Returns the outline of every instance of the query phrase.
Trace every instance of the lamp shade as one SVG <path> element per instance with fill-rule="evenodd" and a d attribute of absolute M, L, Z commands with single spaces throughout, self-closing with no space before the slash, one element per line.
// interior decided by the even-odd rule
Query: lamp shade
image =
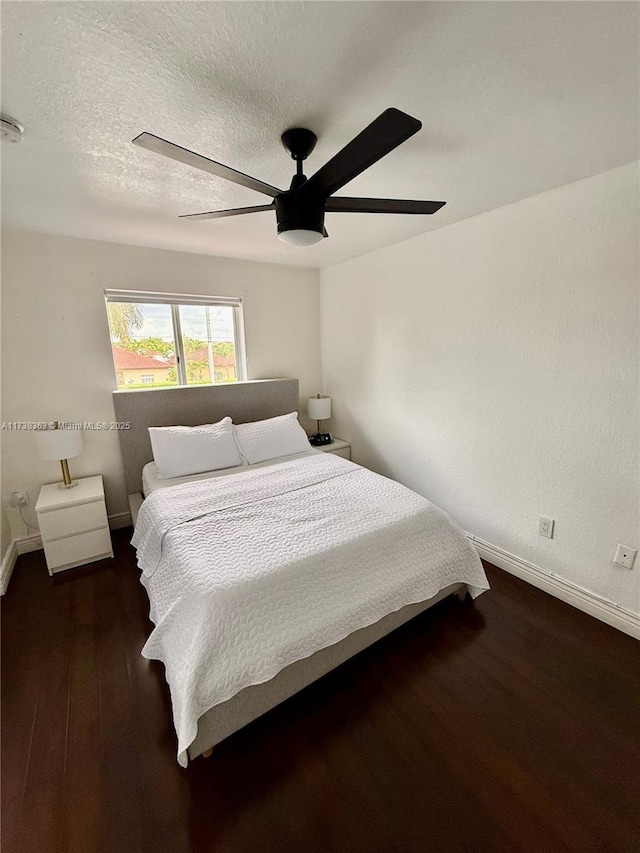
<path fill-rule="evenodd" d="M 41 458 L 46 461 L 58 461 L 81 455 L 83 448 L 82 434 L 80 430 L 48 429 L 36 432 L 36 444 Z"/>
<path fill-rule="evenodd" d="M 327 396 L 322 396 L 318 397 L 309 397 L 307 403 L 307 408 L 308 416 L 313 420 L 325 420 L 331 418 L 331 397 Z"/>

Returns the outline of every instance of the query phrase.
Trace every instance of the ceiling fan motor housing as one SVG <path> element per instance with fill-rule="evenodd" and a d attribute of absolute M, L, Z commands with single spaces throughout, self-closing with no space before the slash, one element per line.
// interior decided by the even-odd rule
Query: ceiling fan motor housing
<path fill-rule="evenodd" d="M 325 199 L 312 193 L 306 193 L 302 190 L 287 191 L 280 194 L 275 198 L 275 202 L 278 234 L 291 230 L 302 230 L 315 231 L 322 234 L 324 231 Z"/>

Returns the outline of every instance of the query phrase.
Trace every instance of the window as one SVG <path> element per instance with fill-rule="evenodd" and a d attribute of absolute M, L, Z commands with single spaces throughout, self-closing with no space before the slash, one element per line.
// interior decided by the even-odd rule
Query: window
<path fill-rule="evenodd" d="M 240 298 L 208 297 L 109 290 L 105 294 L 113 355 L 118 389 L 150 388 L 235 382 L 246 378 L 242 308 Z"/>

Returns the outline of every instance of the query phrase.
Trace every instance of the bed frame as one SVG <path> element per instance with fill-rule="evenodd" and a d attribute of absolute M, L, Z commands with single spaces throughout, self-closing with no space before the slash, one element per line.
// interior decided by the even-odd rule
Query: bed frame
<path fill-rule="evenodd" d="M 143 497 L 141 491 L 142 468 L 153 459 L 148 430 L 150 426 L 195 425 L 215 422 L 226 416 L 232 417 L 234 423 L 245 423 L 285 414 L 299 409 L 299 388 L 297 379 L 274 379 L 212 386 L 113 392 L 116 421 L 130 423 L 130 430 L 120 430 L 119 434 L 132 519 L 134 526 Z M 457 583 L 444 589 L 427 601 L 409 605 L 369 626 L 354 632 L 343 640 L 285 668 L 267 682 L 245 688 L 229 700 L 214 707 L 199 719 L 197 736 L 188 750 L 189 757 L 209 756 L 215 745 L 400 626 L 451 594 L 465 598 L 466 586 Z"/>

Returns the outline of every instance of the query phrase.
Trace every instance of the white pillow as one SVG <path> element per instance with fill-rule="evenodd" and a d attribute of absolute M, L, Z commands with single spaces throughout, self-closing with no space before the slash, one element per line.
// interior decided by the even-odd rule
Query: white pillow
<path fill-rule="evenodd" d="M 311 450 L 307 435 L 299 423 L 297 417 L 297 411 L 292 413 L 256 422 L 238 425 L 233 425 L 238 445 L 243 458 L 249 465 L 271 459 Z"/>
<path fill-rule="evenodd" d="M 215 424 L 203 425 L 194 427 L 178 426 L 149 428 L 149 432 L 155 461 L 161 478 L 167 479 L 243 465 L 234 437 L 231 418 L 227 417 Z"/>

